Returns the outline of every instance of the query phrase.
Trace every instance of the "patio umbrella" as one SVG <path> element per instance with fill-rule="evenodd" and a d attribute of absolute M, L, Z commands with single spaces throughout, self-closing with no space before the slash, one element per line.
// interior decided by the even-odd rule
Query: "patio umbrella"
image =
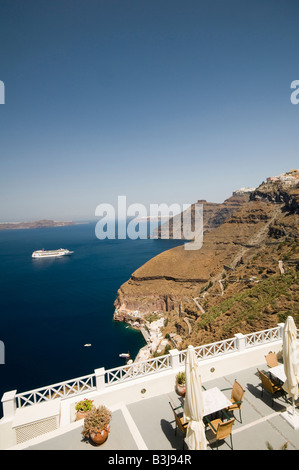
<path fill-rule="evenodd" d="M 298 360 L 297 337 L 297 330 L 293 318 L 289 316 L 285 324 L 283 332 L 283 357 L 284 369 L 286 377 L 286 380 L 283 385 L 283 389 L 292 397 L 293 405 L 293 415 L 295 410 L 295 401 L 298 397 Z"/>
<path fill-rule="evenodd" d="M 185 364 L 185 375 L 186 389 L 184 409 L 184 417 L 188 424 L 186 436 L 186 442 L 190 450 L 206 450 L 207 444 L 204 426 L 202 421 L 204 413 L 201 378 L 199 374 L 199 368 L 195 352 L 193 346 L 188 346 Z"/>

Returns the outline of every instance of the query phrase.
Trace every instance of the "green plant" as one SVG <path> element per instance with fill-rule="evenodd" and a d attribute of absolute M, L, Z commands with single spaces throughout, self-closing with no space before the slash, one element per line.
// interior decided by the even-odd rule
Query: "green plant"
<path fill-rule="evenodd" d="M 158 314 L 154 313 L 152 313 L 147 315 L 146 315 L 145 319 L 150 323 L 151 323 L 159 319 L 160 318 Z"/>
<path fill-rule="evenodd" d="M 84 424 L 82 434 L 85 437 L 89 437 L 91 433 L 96 433 L 106 427 L 110 422 L 112 415 L 111 411 L 103 405 L 101 405 L 97 408 L 95 407 L 91 409 L 87 415 L 84 420 Z"/>
<path fill-rule="evenodd" d="M 184 385 L 185 383 L 185 372 L 179 372 L 176 376 L 177 383 L 181 385 Z"/>
<path fill-rule="evenodd" d="M 90 400 L 85 398 L 85 399 L 80 401 L 76 403 L 75 408 L 78 411 L 82 411 L 84 412 L 89 411 L 92 409 L 93 405 L 93 400 Z"/>
<path fill-rule="evenodd" d="M 260 322 L 265 318 L 265 309 L 271 309 L 277 313 L 279 321 L 284 322 L 290 310 L 294 318 L 295 322 L 299 319 L 299 297 L 298 290 L 299 276 L 296 270 L 289 268 L 289 272 L 282 276 L 278 274 L 273 275 L 259 282 L 252 287 L 242 291 L 234 293 L 231 297 L 221 300 L 218 304 L 213 306 L 200 316 L 196 326 L 197 330 L 210 328 L 214 321 L 222 315 L 229 315 L 222 329 L 223 335 L 231 334 L 232 331 L 236 331 L 244 322 L 248 325 L 255 325 Z M 286 299 L 285 296 L 291 296 Z"/>
<path fill-rule="evenodd" d="M 279 450 L 287 450 L 288 445 L 288 441 L 286 442 L 284 442 L 286 443 L 282 445 Z M 267 449 L 270 450 L 274 450 L 273 446 L 267 441 L 266 444 Z"/>

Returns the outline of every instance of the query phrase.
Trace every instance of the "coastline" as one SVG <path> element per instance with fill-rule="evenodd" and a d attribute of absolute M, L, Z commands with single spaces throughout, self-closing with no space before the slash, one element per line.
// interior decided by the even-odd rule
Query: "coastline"
<path fill-rule="evenodd" d="M 118 312 L 116 308 L 113 317 L 114 321 L 124 322 L 132 328 L 140 331 L 146 343 L 138 352 L 134 360 L 136 362 L 144 361 L 152 358 L 155 352 L 158 354 L 162 354 L 166 347 L 169 343 L 168 340 L 163 337 L 162 330 L 164 326 L 164 317 L 162 313 L 154 312 L 151 313 L 159 318 L 153 321 L 148 321 L 145 317 L 152 314 L 145 315 L 136 310 L 134 312 L 127 309 L 120 308 Z"/>

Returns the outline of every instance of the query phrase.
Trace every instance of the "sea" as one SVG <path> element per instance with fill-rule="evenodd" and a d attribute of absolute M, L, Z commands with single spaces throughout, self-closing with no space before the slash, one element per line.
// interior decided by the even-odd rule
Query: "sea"
<path fill-rule="evenodd" d="M 0 359 L 0 399 L 4 392 L 15 390 L 20 393 L 93 373 L 96 368 L 104 367 L 108 369 L 124 365 L 126 360 L 118 355 L 129 352 L 133 360 L 145 342 L 142 334 L 125 324 L 113 321 L 114 305 L 118 288 L 129 279 L 134 271 L 154 256 L 175 246 L 182 244 L 182 240 L 135 239 L 109 239 L 99 240 L 95 233 L 95 221 L 66 226 L 32 229 L 8 230 L 0 230 L 0 270 L 1 274 L 0 291 L 0 340 L 4 346 L 4 358 Z M 32 252 L 41 249 L 50 249 L 66 248 L 74 252 L 71 256 L 66 256 L 60 259 L 32 259 Z M 91 343 L 90 347 L 83 346 Z"/>

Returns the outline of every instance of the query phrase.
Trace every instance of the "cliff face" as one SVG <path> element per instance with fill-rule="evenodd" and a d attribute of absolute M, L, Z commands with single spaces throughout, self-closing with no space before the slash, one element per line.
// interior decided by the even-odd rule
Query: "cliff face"
<path fill-rule="evenodd" d="M 167 319 L 167 326 L 164 333 L 180 335 L 182 339 L 182 346 L 218 340 L 240 331 L 244 333 L 275 326 L 280 317 L 289 312 L 290 307 L 295 314 L 299 304 L 296 299 L 299 261 L 298 239 L 299 211 L 299 188 L 272 184 L 262 185 L 248 197 L 246 201 L 225 203 L 220 207 L 214 207 L 212 213 L 207 206 L 204 218 L 206 216 L 203 248 L 195 251 L 188 251 L 182 246 L 164 252 L 149 261 L 134 272 L 129 280 L 120 287 L 115 304 L 116 309 L 115 320 L 125 320 L 128 313 L 138 310 L 140 317 L 155 311 L 163 313 Z M 264 294 L 262 288 L 263 284 L 266 291 L 270 289 L 273 295 Z M 254 307 L 255 298 L 257 306 L 263 298 L 257 312 Z M 236 206 L 231 212 L 229 204 Z M 274 296 L 279 293 L 279 299 Z"/>
<path fill-rule="evenodd" d="M 204 234 L 218 227 L 246 202 L 249 202 L 249 194 L 241 194 L 231 196 L 222 203 L 216 203 L 208 202 L 205 200 L 200 200 L 196 202 L 203 205 L 203 230 Z M 182 214 L 169 219 L 169 229 L 167 224 L 161 225 L 155 232 L 155 237 L 160 239 L 163 235 L 164 227 L 167 232 L 167 238 L 183 238 L 182 223 Z M 191 222 L 192 230 L 194 230 L 194 209 L 195 205 L 193 204 L 185 213 L 191 213 Z M 177 231 L 178 237 L 175 236 Z"/>
<path fill-rule="evenodd" d="M 184 290 L 191 288 L 193 284 L 197 285 L 205 285 L 210 278 L 210 271 L 203 268 L 208 268 L 211 255 L 208 249 L 206 254 L 201 251 L 201 257 L 204 258 L 204 262 L 200 262 L 193 255 L 198 253 L 191 253 L 184 250 L 183 247 L 178 247 L 160 254 L 151 260 L 132 274 L 131 279 L 118 290 L 117 297 L 115 304 L 117 311 L 114 318 L 121 321 L 125 320 L 127 311 L 131 312 L 137 310 L 144 314 L 154 311 L 168 311 L 178 307 L 184 294 Z M 214 203 L 210 203 L 204 200 L 197 201 L 203 204 L 204 234 L 208 233 L 219 226 L 244 204 L 249 201 L 249 194 L 241 194 L 231 197 L 220 204 Z M 169 231 L 172 238 L 172 223 L 170 219 Z M 196 266 L 201 268 L 193 272 L 192 266 Z M 161 234 L 161 229 L 157 233 L 158 239 Z"/>
<path fill-rule="evenodd" d="M 299 183 L 295 186 L 289 187 L 280 182 L 278 183 L 264 183 L 256 190 L 250 195 L 250 200 L 265 200 L 274 203 L 279 203 L 284 204 L 284 209 L 292 213 L 299 213 Z"/>

